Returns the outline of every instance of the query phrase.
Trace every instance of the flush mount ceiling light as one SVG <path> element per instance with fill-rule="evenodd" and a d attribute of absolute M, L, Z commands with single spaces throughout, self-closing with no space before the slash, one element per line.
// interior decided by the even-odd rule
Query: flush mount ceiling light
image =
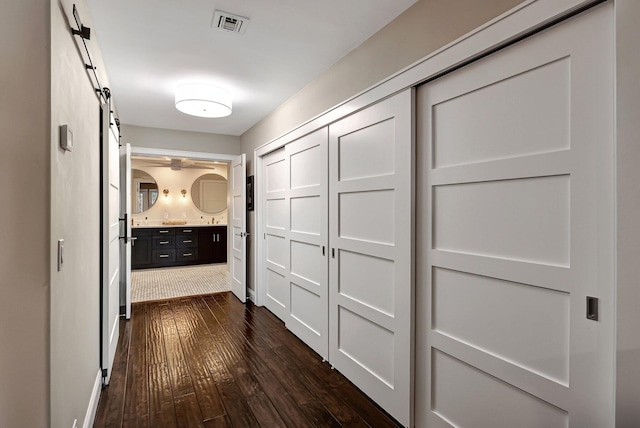
<path fill-rule="evenodd" d="M 201 84 L 184 84 L 176 88 L 175 97 L 175 105 L 178 110 L 184 113 L 195 116 L 209 118 L 216 118 L 229 116 L 232 111 L 232 98 L 229 92 L 221 88 L 209 85 Z"/>

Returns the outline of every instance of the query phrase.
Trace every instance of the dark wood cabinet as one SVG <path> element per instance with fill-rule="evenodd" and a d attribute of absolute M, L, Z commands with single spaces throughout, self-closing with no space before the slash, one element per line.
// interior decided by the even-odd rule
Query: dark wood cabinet
<path fill-rule="evenodd" d="M 131 265 L 132 269 L 136 269 L 145 267 L 149 267 L 153 264 L 152 251 L 152 233 L 151 229 L 134 228 L 132 231 L 132 237 L 136 239 L 131 240 Z"/>
<path fill-rule="evenodd" d="M 199 228 L 199 263 L 225 263 L 227 260 L 227 226 L 212 226 L 208 227 Z"/>
<path fill-rule="evenodd" d="M 222 226 L 181 226 L 177 227 L 164 227 L 160 228 L 152 227 L 132 228 L 132 236 L 136 238 L 132 242 L 132 257 L 131 261 L 132 269 L 136 269 L 211 263 L 225 263 L 227 259 L 227 226 Z"/>

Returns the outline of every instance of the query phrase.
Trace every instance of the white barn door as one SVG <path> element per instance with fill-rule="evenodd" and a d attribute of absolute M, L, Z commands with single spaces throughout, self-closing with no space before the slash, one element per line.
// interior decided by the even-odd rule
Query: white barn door
<path fill-rule="evenodd" d="M 416 425 L 434 427 L 604 427 L 613 425 L 613 321 L 613 212 L 613 51 L 612 4 L 608 2 L 464 68 L 425 85 L 418 89 L 418 188 Z M 587 297 L 598 298 L 597 319 L 588 319 Z"/>
<path fill-rule="evenodd" d="M 407 90 L 329 126 L 329 240 L 331 250 L 329 292 L 329 359 L 332 365 L 405 426 L 411 425 L 411 406 L 413 286 L 412 242 L 413 234 L 413 145 L 412 120 L 413 90 Z"/>
<path fill-rule="evenodd" d="M 106 386 L 109 382 L 119 336 L 120 292 L 120 216 L 120 155 L 118 131 L 110 125 L 111 121 L 110 104 L 106 104 L 101 107 L 102 118 L 101 131 L 101 195 L 102 199 L 101 240 L 101 365 L 103 372 L 103 382 Z"/>

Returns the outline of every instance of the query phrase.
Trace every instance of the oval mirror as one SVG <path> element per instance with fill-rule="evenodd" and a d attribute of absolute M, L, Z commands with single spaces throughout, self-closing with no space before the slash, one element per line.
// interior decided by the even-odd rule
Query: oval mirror
<path fill-rule="evenodd" d="M 141 213 L 151 208 L 156 202 L 158 198 L 158 186 L 154 178 L 145 171 L 137 169 L 132 169 L 131 172 L 132 176 L 131 181 L 132 190 L 131 194 L 133 199 L 132 204 L 132 209 L 133 213 Z"/>
<path fill-rule="evenodd" d="M 195 180 L 191 188 L 191 195 L 193 202 L 197 208 L 204 212 L 214 214 L 223 211 L 227 208 L 227 179 L 218 174 L 210 173 L 201 176 Z"/>

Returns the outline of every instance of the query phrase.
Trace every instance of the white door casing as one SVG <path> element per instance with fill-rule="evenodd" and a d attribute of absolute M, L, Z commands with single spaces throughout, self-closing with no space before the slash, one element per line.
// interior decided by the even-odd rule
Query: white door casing
<path fill-rule="evenodd" d="M 427 84 L 418 89 L 418 142 L 417 213 L 416 426 L 440 426 L 596 427 L 613 426 L 614 309 L 613 264 L 614 199 L 613 162 L 613 35 L 612 4 L 608 2 L 495 54 Z M 586 296 L 599 298 L 599 320 L 589 320 L 586 316 Z"/>
<path fill-rule="evenodd" d="M 132 239 L 134 239 L 131 234 L 132 197 L 131 154 L 131 145 L 128 143 L 120 147 L 120 173 L 121 177 L 120 184 L 121 191 L 120 206 L 120 218 L 127 219 L 122 226 L 121 251 L 121 261 L 120 265 L 121 277 L 121 284 L 120 289 L 124 296 L 125 318 L 131 319 L 131 253 Z"/>
<path fill-rule="evenodd" d="M 413 224 L 414 194 L 413 89 L 408 89 L 329 126 L 329 244 L 331 251 L 329 263 L 329 360 L 331 364 L 405 426 L 410 426 L 412 420 L 413 318 Z"/>
<path fill-rule="evenodd" d="M 231 197 L 229 213 L 229 224 L 231 236 L 231 243 L 230 266 L 231 288 L 233 293 L 243 304 L 246 300 L 246 243 L 247 239 L 246 210 L 246 155 L 242 154 L 234 159 L 231 163 L 230 183 Z"/>
<path fill-rule="evenodd" d="M 103 381 L 105 385 L 109 383 L 114 358 L 119 336 L 120 284 L 120 204 L 120 153 L 117 129 L 110 125 L 111 121 L 110 106 L 107 104 L 102 106 L 102 139 L 101 144 L 102 156 L 102 176 L 101 180 L 102 192 L 102 258 L 101 277 L 102 303 L 101 338 L 102 343 L 101 368 L 107 371 Z"/>

